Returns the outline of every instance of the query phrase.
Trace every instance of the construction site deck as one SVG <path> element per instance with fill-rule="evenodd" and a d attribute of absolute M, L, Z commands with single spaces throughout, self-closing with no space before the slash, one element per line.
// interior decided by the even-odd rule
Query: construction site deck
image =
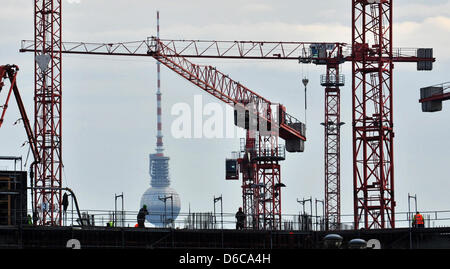
<path fill-rule="evenodd" d="M 325 236 L 329 234 L 339 234 L 343 239 L 341 249 L 349 249 L 349 242 L 354 239 L 362 239 L 368 242 L 372 239 L 379 240 L 382 249 L 429 249 L 450 248 L 450 228 L 406 228 L 365 230 L 325 231 L 312 231 L 308 232 L 300 231 L 252 230 L 236 230 L 226 229 L 196 230 L 161 228 L 77 227 L 11 226 L 0 226 L 0 248 L 44 249 L 48 248 L 115 249 L 259 249 L 326 249 L 324 242 Z M 369 244 L 366 248 L 374 248 Z"/>

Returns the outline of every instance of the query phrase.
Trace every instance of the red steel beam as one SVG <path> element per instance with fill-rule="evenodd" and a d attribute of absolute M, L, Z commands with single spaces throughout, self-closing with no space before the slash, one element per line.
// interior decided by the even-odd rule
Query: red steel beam
<path fill-rule="evenodd" d="M 227 75 L 219 71 L 215 67 L 209 66 L 205 66 L 194 64 L 183 57 L 177 57 L 167 56 L 174 54 L 173 50 L 161 41 L 155 40 L 157 49 L 149 53 L 157 60 L 189 81 L 220 100 L 231 105 L 236 105 L 244 103 L 252 103 L 257 105 L 258 115 L 269 123 L 275 123 L 271 118 L 266 116 L 270 107 L 273 103 L 249 89 L 240 83 L 233 80 Z M 298 120 L 286 113 L 285 118 L 290 120 L 290 122 L 279 122 L 279 136 L 284 139 L 288 140 L 293 139 L 299 139 L 305 141 L 306 137 L 297 130 L 293 128 L 291 124 L 299 123 Z"/>
<path fill-rule="evenodd" d="M 33 133 L 26 111 L 25 107 L 22 100 L 17 84 L 17 76 L 19 69 L 19 67 L 15 65 L 6 65 L 4 66 L 0 66 L 0 91 L 4 84 L 2 80 L 4 78 L 8 78 L 11 85 L 5 102 L 0 120 L 0 127 L 2 125 L 10 97 L 12 92 L 14 94 L 24 126 L 27 136 L 28 140 L 35 162 L 40 162 L 40 157 L 38 152 L 36 140 Z"/>
<path fill-rule="evenodd" d="M 441 101 L 450 100 L 450 91 L 449 93 L 445 93 L 431 96 L 431 97 L 420 99 L 419 100 L 420 103 L 431 101 Z"/>
<path fill-rule="evenodd" d="M 249 59 L 297 60 L 301 57 L 305 58 L 309 57 L 309 46 L 315 44 L 341 46 L 346 46 L 342 43 L 310 42 L 282 42 L 260 41 L 228 41 L 186 40 L 159 39 L 170 49 L 170 54 L 166 56 L 181 56 L 187 58 L 210 58 Z M 62 42 L 62 53 L 69 54 L 82 54 L 105 55 L 128 56 L 149 56 L 148 52 L 151 48 L 152 44 L 156 38 L 152 37 L 145 40 L 127 42 L 107 43 L 71 42 Z M 34 51 L 34 41 L 26 40 L 22 40 L 20 52 L 29 52 Z"/>
<path fill-rule="evenodd" d="M 343 52 L 341 57 L 343 62 L 352 62 L 353 59 L 352 48 L 345 43 L 335 42 L 295 42 L 273 41 L 228 41 L 206 40 L 188 40 L 160 39 L 160 41 L 166 44 L 171 50 L 172 54 L 168 55 L 173 57 L 180 56 L 187 58 L 212 58 L 272 60 L 304 60 L 304 63 L 311 63 L 312 57 L 310 50 L 310 45 L 327 45 L 342 48 Z M 80 54 L 103 55 L 126 56 L 151 56 L 147 53 L 151 48 L 151 42 L 157 38 L 152 37 L 144 40 L 125 42 L 106 43 L 84 42 L 63 42 L 61 49 L 63 54 Z M 431 58 L 418 57 L 416 48 L 394 48 L 392 54 L 392 62 L 405 62 L 414 63 L 424 61 L 435 61 L 435 58 Z M 34 52 L 34 41 L 28 40 L 22 40 L 21 45 L 20 52 Z M 320 60 L 327 61 L 336 58 L 337 54 L 333 54 L 326 57 L 314 57 L 315 60 Z M 368 55 L 366 57 L 368 61 L 375 61 L 379 58 Z M 390 60 L 389 57 L 382 57 L 383 60 Z M 42 45 L 40 41 L 38 45 Z"/>

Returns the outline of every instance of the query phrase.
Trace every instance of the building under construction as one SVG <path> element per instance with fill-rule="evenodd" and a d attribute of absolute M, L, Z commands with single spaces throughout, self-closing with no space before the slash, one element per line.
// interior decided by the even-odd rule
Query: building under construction
<path fill-rule="evenodd" d="M 0 95 L 6 96 L 0 122 L 0 128 L 12 98 L 17 102 L 33 158 L 29 171 L 0 171 L 0 248 L 217 248 L 270 249 L 283 248 L 306 249 L 341 248 L 450 248 L 450 227 L 433 227 L 432 222 L 446 219 L 445 212 L 430 212 L 418 222 L 413 216 L 417 209 L 397 213 L 394 180 L 394 82 L 394 64 L 413 63 L 419 71 L 432 71 L 435 60 L 432 48 L 393 48 L 393 0 L 352 0 L 351 21 L 352 32 L 351 43 L 334 42 L 237 41 L 162 39 L 159 35 L 159 11 L 157 35 L 140 41 L 111 43 L 62 42 L 62 0 L 35 0 L 34 5 L 34 40 L 22 40 L 20 52 L 34 54 L 34 124 L 30 123 L 17 85 L 19 69 L 16 65 L 0 65 Z M 62 59 L 67 54 L 153 58 L 157 63 L 157 134 L 156 153 L 149 155 L 150 188 L 142 195 L 140 206 L 146 205 L 151 213 L 145 219 L 156 228 L 135 228 L 136 212 L 81 212 L 75 193 L 64 185 L 62 158 Z M 235 215 L 224 213 L 181 213 L 180 196 L 170 187 L 169 157 L 164 155 L 162 128 L 162 107 L 160 69 L 161 64 L 203 92 L 234 109 L 234 125 L 245 130 L 246 137 L 241 139 L 241 147 L 234 157 L 226 159 L 224 167 L 226 180 L 240 180 L 243 211 L 245 215 L 242 231 L 235 229 Z M 194 64 L 197 59 L 295 61 L 302 65 L 314 65 L 325 68 L 320 80 L 325 96 L 323 122 L 324 152 L 324 187 L 323 214 L 313 213 L 311 199 L 311 212 L 290 216 L 282 212 L 283 182 L 282 163 L 290 154 L 302 154 L 308 146 L 307 124 L 288 112 L 293 109 L 265 97 L 210 65 Z M 351 64 L 352 128 L 353 213 L 347 220 L 341 212 L 341 125 L 341 88 L 347 83 L 341 68 L 346 63 Z M 423 112 L 442 111 L 442 101 L 448 100 L 447 84 L 420 89 Z M 75 209 L 68 210 L 68 192 Z M 309 80 L 304 77 L 306 114 L 306 90 Z M 3 157 L 8 161 L 18 161 L 19 157 Z M 220 199 L 214 196 L 214 209 Z M 31 208 L 27 208 L 29 195 Z"/>

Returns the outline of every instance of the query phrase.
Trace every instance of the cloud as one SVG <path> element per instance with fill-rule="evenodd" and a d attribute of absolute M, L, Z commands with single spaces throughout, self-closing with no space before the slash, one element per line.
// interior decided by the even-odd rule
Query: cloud
<path fill-rule="evenodd" d="M 430 17 L 421 22 L 408 21 L 399 23 L 394 26 L 395 42 L 396 47 L 432 47 L 434 50 L 434 54 L 438 59 L 440 61 L 446 61 L 450 60 L 450 52 L 448 49 L 448 44 L 450 44 L 450 17 L 438 16 L 434 17 Z"/>
<path fill-rule="evenodd" d="M 420 22 L 426 19 L 432 17 L 443 16 L 450 17 L 450 1 L 446 0 L 441 1 L 433 1 L 433 4 L 431 6 L 430 1 L 419 1 L 408 1 L 400 6 L 395 6 L 394 12 L 395 20 L 400 22 L 411 21 Z"/>
<path fill-rule="evenodd" d="M 244 4 L 244 6 L 240 9 L 247 12 L 263 12 L 272 11 L 273 9 L 274 8 L 270 5 L 261 3 L 254 3 L 250 4 Z"/>
<path fill-rule="evenodd" d="M 200 39 L 223 40 L 249 40 L 282 41 L 337 41 L 344 42 L 350 35 L 350 27 L 334 23 L 299 24 L 279 22 L 259 22 L 261 23 L 227 24 L 206 24 L 200 27 L 188 24 L 176 24 L 164 29 L 164 36 L 176 39 Z"/>

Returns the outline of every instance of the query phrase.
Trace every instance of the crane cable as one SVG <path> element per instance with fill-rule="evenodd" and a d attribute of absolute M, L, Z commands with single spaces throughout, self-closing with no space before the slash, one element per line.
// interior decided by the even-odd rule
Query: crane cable
<path fill-rule="evenodd" d="M 303 68 L 303 64 L 299 64 L 301 65 L 301 70 L 302 82 L 304 86 L 304 106 L 305 122 L 305 126 L 307 123 L 307 86 L 309 82 L 308 75 L 307 73 L 305 76 Z M 308 69 L 307 72 L 308 74 Z"/>

